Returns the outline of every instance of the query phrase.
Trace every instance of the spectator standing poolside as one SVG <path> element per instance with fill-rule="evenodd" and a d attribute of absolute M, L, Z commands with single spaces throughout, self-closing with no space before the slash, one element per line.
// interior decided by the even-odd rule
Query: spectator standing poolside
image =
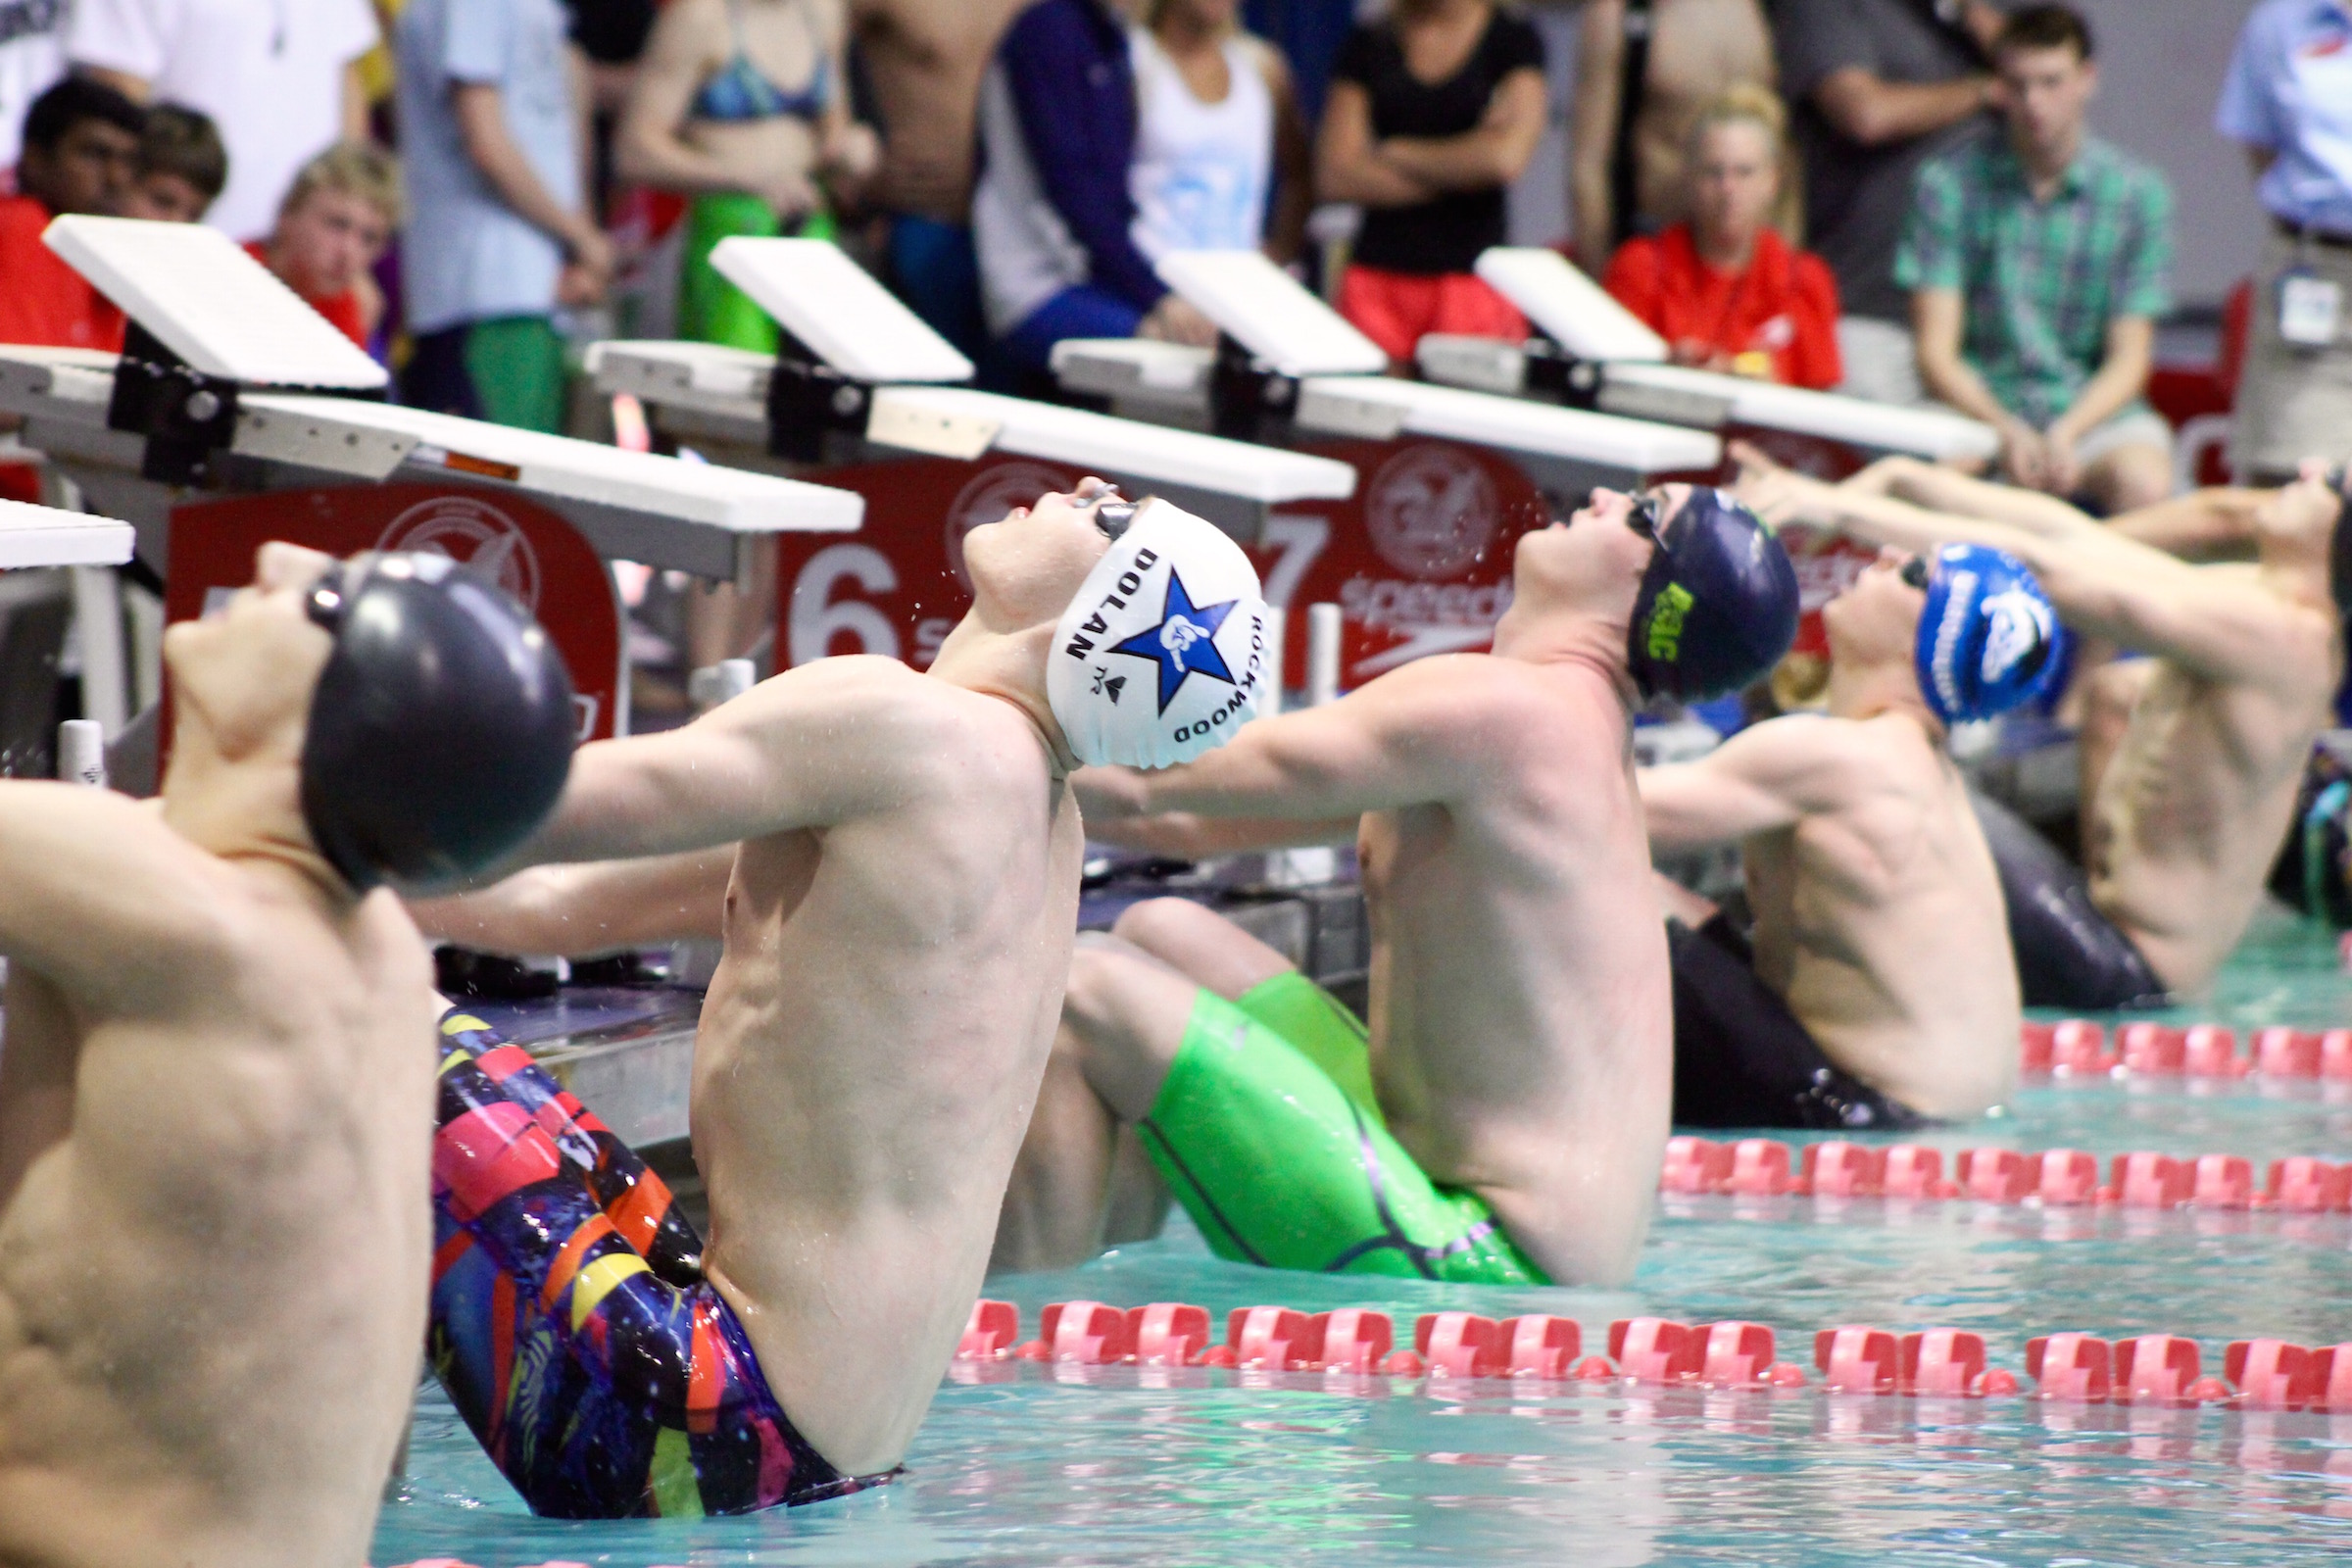
<path fill-rule="evenodd" d="M 401 220 L 402 200 L 399 167 L 391 155 L 368 143 L 344 143 L 316 158 L 299 172 L 269 239 L 246 247 L 297 294 L 360 347 L 369 349 L 382 322 L 386 302 L 371 273 Z"/>
<path fill-rule="evenodd" d="M 134 173 L 121 203 L 121 216 L 155 221 L 199 222 L 223 190 L 228 174 L 226 152 L 216 124 L 204 114 L 174 105 L 160 105 L 147 110 Z"/>
<path fill-rule="evenodd" d="M 1152 260 L 1173 251 L 1264 248 L 1277 262 L 1292 262 L 1301 249 L 1310 198 L 1307 141 L 1287 67 L 1272 46 L 1237 27 L 1238 0 L 1153 0 L 1148 24 L 1131 35 L 1141 116 L 1130 183 L 1137 210 L 1132 238 Z"/>
<path fill-rule="evenodd" d="M 2259 180 L 2258 192 L 2276 229 L 2261 264 L 2251 342 L 2236 402 L 2235 460 L 2249 476 L 2263 483 L 2284 483 L 2304 457 L 2352 458 L 2352 6 L 2344 0 L 2261 0 L 2244 24 L 2217 112 L 2217 129 L 2245 146 Z"/>
<path fill-rule="evenodd" d="M 977 361 L 987 341 L 972 220 L 978 108 L 982 80 L 1008 22 L 1021 8 L 1021 0 L 851 0 L 851 18 L 864 77 L 873 94 L 884 145 L 881 169 L 865 198 L 888 216 L 887 270 L 893 285 L 924 320 Z"/>
<path fill-rule="evenodd" d="M 1904 292 L 1894 281 L 1892 264 L 1920 164 L 1978 129 L 1995 89 L 1982 54 L 2001 24 L 2002 13 L 1981 0 L 1782 0 L 1774 16 L 1782 90 L 1794 107 L 1794 125 L 1806 186 L 1806 241 L 1833 269 L 1845 313 L 1839 333 L 1847 391 L 1882 402 L 1908 404 L 1922 401 Z"/>
<path fill-rule="evenodd" d="M 64 34 L 70 14 L 70 0 L 0 0 L 0 170 L 13 169 L 19 159 L 23 121 L 32 101 L 65 74 Z"/>
<path fill-rule="evenodd" d="M 374 14 L 366 0 L 74 0 L 66 50 L 74 67 L 116 87 L 137 102 L 165 101 L 199 110 L 216 121 L 229 155 L 229 183 L 208 216 L 213 225 L 243 241 L 264 234 L 296 172 L 311 158 L 339 140 L 366 137 L 367 96 L 358 64 L 378 39 Z"/>
<path fill-rule="evenodd" d="M 1524 318 L 1472 272 L 1479 254 L 1506 238 L 1506 187 L 1523 172 L 1543 133 L 1545 110 L 1543 42 L 1526 19 L 1484 0 L 1399 0 L 1385 20 L 1357 24 L 1340 54 L 1316 147 L 1317 183 L 1322 199 L 1359 203 L 1367 209 L 1340 293 L 1340 311 L 1400 365 L 1410 363 L 1420 336 L 1440 331 L 1519 340 L 1527 331 Z"/>
<path fill-rule="evenodd" d="M 1920 373 L 1935 396 L 2000 430 L 2004 477 L 2063 497 L 2082 494 L 2109 514 L 2154 504 L 2171 491 L 2170 429 L 2143 398 L 2153 360 L 2155 322 L 2169 308 L 2172 201 L 2162 174 L 2085 133 L 2085 113 L 2098 81 L 2090 35 L 2081 16 L 2062 5 L 2036 5 L 2014 14 L 1995 47 L 2007 135 L 1982 139 L 1924 165 L 1896 265 L 1897 281 L 1911 290 Z"/>
<path fill-rule="evenodd" d="M 838 0 L 675 0 L 662 11 L 641 60 L 615 142 L 616 165 L 622 177 L 690 194 L 679 300 L 679 335 L 772 354 L 778 338 L 773 320 L 710 266 L 710 251 L 728 236 L 834 235 L 824 182 L 861 180 L 877 167 L 881 150 L 872 130 L 851 119 L 847 74 L 841 56 L 845 23 Z"/>
<path fill-rule="evenodd" d="M 1676 363 L 1817 389 L 1835 387 L 1842 376 L 1837 334 L 1838 308 L 1836 281 L 1820 258 L 1793 249 L 1768 222 L 1783 190 L 1785 111 L 1769 89 L 1750 85 L 1731 89 L 1702 111 L 1690 134 L 1688 219 L 1654 236 L 1630 239 L 1619 249 L 1603 279 L 1606 290 L 1669 341 Z"/>
<path fill-rule="evenodd" d="M 1569 197 L 1575 255 L 1596 276 L 1627 238 L 1655 233 L 1690 215 L 1687 159 L 1697 118 L 1710 103 L 1741 83 L 1771 88 L 1776 74 L 1770 31 L 1758 0 L 1587 0 L 1581 25 L 1572 123 Z M 1794 234 L 1776 206 L 1772 221 Z"/>
<path fill-rule="evenodd" d="M 978 116 L 984 167 L 973 199 L 974 231 L 987 322 L 1007 362 L 1018 371 L 1044 371 L 1054 343 L 1067 337 L 1161 337 L 1206 345 L 1214 342 L 1214 327 L 1161 283 L 1132 236 L 1137 208 L 1128 182 L 1137 148 L 1137 99 L 1125 24 L 1102 0 L 1037 0 L 1008 28 L 983 83 Z"/>
<path fill-rule="evenodd" d="M 43 244 L 40 236 L 54 217 L 66 214 L 114 214 L 134 172 L 145 113 L 125 96 L 102 83 L 69 76 L 36 98 L 24 122 L 17 195 L 0 197 L 0 343 L 119 350 L 125 334 L 122 314 Z"/>
<path fill-rule="evenodd" d="M 612 253 L 584 204 L 585 67 L 566 39 L 564 15 L 556 0 L 410 0 L 398 24 L 399 127 L 413 205 L 403 234 L 404 288 L 416 350 L 402 377 L 402 400 L 416 406 L 549 432 L 560 428 L 564 407 L 563 346 L 551 318 L 558 307 L 593 303 L 610 281 Z"/>

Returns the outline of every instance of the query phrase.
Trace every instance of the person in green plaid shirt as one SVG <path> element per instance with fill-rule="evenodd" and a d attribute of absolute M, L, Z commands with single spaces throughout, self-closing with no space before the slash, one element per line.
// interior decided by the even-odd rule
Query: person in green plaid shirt
<path fill-rule="evenodd" d="M 2007 134 L 1981 138 L 1923 165 L 1895 264 L 1896 281 L 1910 290 L 1921 377 L 1937 397 L 2000 430 L 2005 477 L 2063 497 L 2082 496 L 2109 514 L 2151 504 L 2172 492 L 2170 429 L 2142 398 L 2152 364 L 2155 322 L 2169 308 L 2172 196 L 2161 174 L 2085 133 L 2086 109 L 2098 82 L 2087 24 L 2062 5 L 2035 5 L 2013 13 L 1993 48 Z"/>

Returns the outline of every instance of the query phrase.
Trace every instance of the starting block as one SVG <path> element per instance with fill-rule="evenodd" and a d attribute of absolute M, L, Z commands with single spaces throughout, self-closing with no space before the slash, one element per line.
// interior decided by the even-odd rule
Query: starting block
<path fill-rule="evenodd" d="M 1728 440 L 1744 437 L 1788 466 L 1829 478 L 1844 477 L 1880 454 L 1905 454 L 1934 461 L 1986 460 L 1998 454 L 1998 435 L 1991 427 L 1948 410 L 1892 407 L 1857 398 L 1671 365 L 1667 343 L 1560 254 L 1547 248 L 1503 246 L 1486 250 L 1476 264 L 1477 274 L 1527 316 L 1536 332 L 1524 345 L 1435 333 L 1421 339 L 1415 355 L 1423 375 L 1442 383 L 1703 430 Z M 1799 576 L 1804 613 L 1795 647 L 1798 652 L 1827 653 L 1817 611 L 1874 560 L 1877 552 L 1809 528 L 1791 528 L 1785 538 Z"/>
<path fill-rule="evenodd" d="M 1670 365 L 1666 342 L 1555 250 L 1505 246 L 1486 250 L 1475 265 L 1479 276 L 1527 316 L 1539 334 L 1523 346 L 1434 334 L 1423 339 L 1415 357 L 1431 378 L 1488 391 L 1544 396 L 1636 417 L 1761 436 L 1799 435 L 1846 449 L 1848 472 L 1867 455 L 1901 453 L 1936 461 L 1991 459 L 1998 451 L 1997 433 L 1981 422 L 1945 410 L 1893 407 L 1851 397 Z"/>
<path fill-rule="evenodd" d="M 1595 484 L 1630 488 L 1673 478 L 1705 478 L 1719 469 L 1723 445 L 1714 433 L 1389 376 L 1384 352 L 1316 297 L 1254 250 L 1170 254 L 1156 264 L 1161 280 L 1219 326 L 1215 350 L 1127 339 L 1070 340 L 1055 345 L 1052 368 L 1061 387 L 1122 413 L 1338 459 L 1359 474 L 1358 493 L 1346 504 L 1288 509 L 1272 521 L 1302 541 L 1295 579 L 1270 570 L 1267 581 L 1290 589 L 1289 604 L 1332 602 L 1341 607 L 1343 684 L 1351 686 L 1417 657 L 1485 648 L 1508 597 L 1513 551 L 1518 537 L 1581 507 Z M 1303 649 L 1294 649 L 1288 683 L 1305 685 Z"/>
<path fill-rule="evenodd" d="M 23 440 L 77 483 L 95 510 L 131 525 L 136 558 L 165 577 L 168 620 L 199 616 L 211 593 L 249 582 L 257 544 L 278 538 L 336 554 L 404 549 L 442 553 L 494 576 L 543 622 L 571 668 L 584 739 L 626 732 L 626 688 L 618 608 L 606 560 L 621 558 L 723 580 L 747 574 L 755 540 L 786 532 L 855 533 L 864 511 L 859 497 L 842 490 L 705 466 L 380 403 L 387 374 L 231 240 L 202 227 L 69 215 L 50 223 L 44 242 L 129 316 L 123 354 L 0 345 L 0 410 L 24 418 Z"/>
<path fill-rule="evenodd" d="M 121 565 L 132 559 L 134 534 L 128 523 L 54 508 L 0 500 L 0 569 L 84 565 Z"/>
<path fill-rule="evenodd" d="M 1326 457 L 1285 451 L 964 387 L 972 365 L 829 241 L 734 237 L 713 249 L 712 265 L 779 322 L 782 343 L 775 358 L 707 344 L 612 341 L 593 345 L 588 363 L 601 391 L 640 398 L 662 433 L 736 468 L 795 473 L 854 492 L 867 503 L 868 526 L 856 542 L 786 543 L 777 561 L 778 667 L 841 653 L 882 654 L 924 667 L 970 604 L 961 552 L 964 533 L 1092 473 L 1121 485 L 1132 499 L 1154 493 L 1221 526 L 1254 554 L 1272 606 L 1285 609 L 1303 570 L 1328 542 L 1328 524 L 1305 528 L 1284 520 L 1291 509 L 1343 503 L 1355 491 L 1355 469 Z"/>

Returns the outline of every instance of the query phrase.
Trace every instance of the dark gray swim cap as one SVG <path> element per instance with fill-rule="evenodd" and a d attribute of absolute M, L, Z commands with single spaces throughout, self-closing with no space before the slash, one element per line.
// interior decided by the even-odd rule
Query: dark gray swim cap
<path fill-rule="evenodd" d="M 389 877 L 423 883 L 445 881 L 484 868 L 522 842 L 551 810 L 567 777 L 575 731 L 571 685 L 561 656 L 529 614 L 495 585 L 437 555 L 372 555 L 332 566 L 312 590 L 307 612 L 336 639 L 313 697 L 301 767 L 303 814 L 322 854 L 362 893 Z"/>

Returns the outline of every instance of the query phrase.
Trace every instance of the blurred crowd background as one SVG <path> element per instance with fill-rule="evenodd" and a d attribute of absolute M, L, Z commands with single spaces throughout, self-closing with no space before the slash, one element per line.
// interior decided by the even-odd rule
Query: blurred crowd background
<path fill-rule="evenodd" d="M 732 234 L 833 237 L 975 359 L 984 383 L 1047 396 L 1051 345 L 1072 335 L 1212 341 L 1210 325 L 1158 282 L 1152 262 L 1172 249 L 1260 247 L 1328 296 L 1408 373 L 1416 339 L 1432 330 L 1519 337 L 1526 324 L 1471 272 L 1480 250 L 1504 241 L 1561 246 L 1693 365 L 1896 403 L 1944 402 L 1998 427 L 2004 477 L 2115 512 L 2226 473 L 2276 480 L 2306 456 L 2352 457 L 2352 7 L 2343 0 L 2088 0 L 2080 7 L 1969 0 L 1598 0 L 1523 9 L 1483 0 L 0 0 L 0 341 L 116 347 L 122 318 L 39 244 L 48 218 L 67 211 L 207 222 L 227 232 L 395 371 L 403 401 L 518 425 L 601 434 L 576 365 L 596 337 L 684 337 L 771 351 L 775 327 L 709 266 L 710 248 Z"/>

